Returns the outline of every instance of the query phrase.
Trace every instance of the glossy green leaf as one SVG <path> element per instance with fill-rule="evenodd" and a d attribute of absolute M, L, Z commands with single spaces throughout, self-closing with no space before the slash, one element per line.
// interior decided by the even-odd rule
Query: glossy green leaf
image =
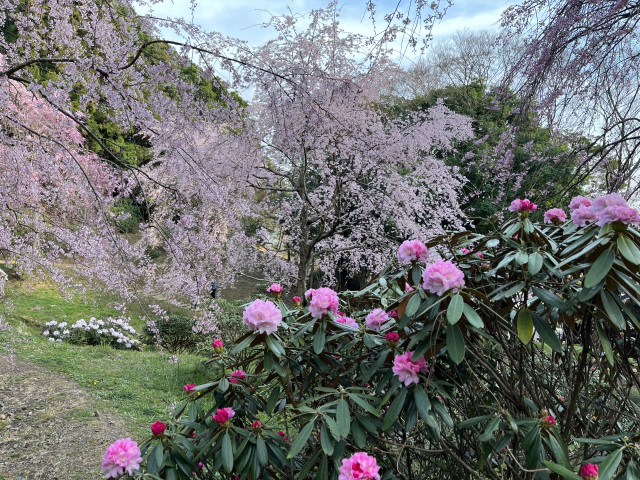
<path fill-rule="evenodd" d="M 349 398 L 355 403 L 362 408 L 370 413 L 375 416 L 379 415 L 379 410 L 372 406 L 369 402 L 358 395 L 354 394 L 349 394 Z"/>
<path fill-rule="evenodd" d="M 581 477 L 570 470 L 561 465 L 559 465 L 549 461 L 543 461 L 544 465 L 551 470 L 556 473 L 562 476 L 563 478 L 571 480 L 582 480 L 582 477 Z"/>
<path fill-rule="evenodd" d="M 543 258 L 539 253 L 535 252 L 530 254 L 528 260 L 528 272 L 532 275 L 537 274 L 541 269 L 543 265 Z"/>
<path fill-rule="evenodd" d="M 533 335 L 533 321 L 531 312 L 528 308 L 523 308 L 518 312 L 517 319 L 517 330 L 518 336 L 523 343 L 526 344 L 530 341 Z"/>
<path fill-rule="evenodd" d="M 424 421 L 428 421 L 429 413 L 431 408 L 431 404 L 424 390 L 421 385 L 417 384 L 414 388 L 414 398 L 417 410 L 420 415 Z"/>
<path fill-rule="evenodd" d="M 221 451 L 223 467 L 226 472 L 229 473 L 231 472 L 233 468 L 234 458 L 232 446 L 230 437 L 228 432 L 225 432 L 222 439 L 222 444 Z"/>
<path fill-rule="evenodd" d="M 420 305 L 421 301 L 420 295 L 416 292 L 410 299 L 408 303 L 406 308 L 405 315 L 409 317 L 413 317 L 417 311 Z"/>
<path fill-rule="evenodd" d="M 388 430 L 395 422 L 398 418 L 403 408 L 408 390 L 406 388 L 402 388 L 396 397 L 391 404 L 389 408 L 384 415 L 382 429 L 384 431 Z"/>
<path fill-rule="evenodd" d="M 257 335 L 257 333 L 254 333 L 248 336 L 234 347 L 231 352 L 232 354 L 236 354 L 240 352 L 245 350 L 251 343 L 255 338 Z"/>
<path fill-rule="evenodd" d="M 618 249 L 622 256 L 630 262 L 636 265 L 640 265 L 640 249 L 635 245 L 633 241 L 628 238 L 623 236 L 619 236 L 617 240 L 617 245 Z"/>
<path fill-rule="evenodd" d="M 534 314 L 532 317 L 533 318 L 534 326 L 537 332 L 543 341 L 553 350 L 557 352 L 562 352 L 562 344 L 557 336 L 555 331 L 551 326 Z"/>
<path fill-rule="evenodd" d="M 348 437 L 350 430 L 350 412 L 348 402 L 342 397 L 338 402 L 336 409 L 336 419 L 339 429 L 341 437 L 346 438 Z"/>
<path fill-rule="evenodd" d="M 268 453 L 267 449 L 266 444 L 262 437 L 258 437 L 256 444 L 256 453 L 259 463 L 261 467 L 267 465 L 268 461 Z"/>
<path fill-rule="evenodd" d="M 595 322 L 596 326 L 596 329 L 601 341 L 605 355 L 610 365 L 614 366 L 614 359 L 611 344 L 600 322 L 596 320 Z"/>
<path fill-rule="evenodd" d="M 458 325 L 448 325 L 446 333 L 446 340 L 447 348 L 450 358 L 457 364 L 461 363 L 465 355 L 465 342 L 461 331 Z"/>
<path fill-rule="evenodd" d="M 477 328 L 484 328 L 484 324 L 479 314 L 469 305 L 465 303 L 463 306 L 463 313 L 469 323 L 473 326 Z"/>
<path fill-rule="evenodd" d="M 460 293 L 452 296 L 446 313 L 447 319 L 450 324 L 455 324 L 459 321 L 461 317 L 463 312 L 464 301 Z"/>
<path fill-rule="evenodd" d="M 609 272 L 615 260 L 615 252 L 611 248 L 604 251 L 593 264 L 586 276 L 584 280 L 584 288 L 592 288 L 603 280 Z"/>
<path fill-rule="evenodd" d="M 474 417 L 461 422 L 457 425 L 460 428 L 467 428 L 478 424 L 490 419 L 494 418 L 494 415 L 484 415 L 482 416 Z"/>
<path fill-rule="evenodd" d="M 320 354 L 324 349 L 326 337 L 323 329 L 318 329 L 315 334 L 314 336 L 313 345 L 313 349 L 316 354 Z"/>
<path fill-rule="evenodd" d="M 230 385 L 230 384 L 226 377 L 223 377 L 219 382 L 218 390 L 221 392 L 226 392 L 228 389 Z"/>
<path fill-rule="evenodd" d="M 489 423 L 486 428 L 484 432 L 477 438 L 482 442 L 488 442 L 493 437 L 493 433 L 498 429 L 500 422 L 500 417 L 494 417 Z"/>
<path fill-rule="evenodd" d="M 324 422 L 321 427 L 320 436 L 320 441 L 322 449 L 325 454 L 329 456 L 333 454 L 334 449 L 333 438 Z"/>
<path fill-rule="evenodd" d="M 555 294 L 541 288 L 533 287 L 532 290 L 535 296 L 543 302 L 548 305 L 552 307 L 564 310 L 566 307 L 565 303 Z"/>
<path fill-rule="evenodd" d="M 599 466 L 599 473 L 598 471 L 599 480 L 609 480 L 613 476 L 617 469 L 621 461 L 622 457 L 622 453 L 623 449 L 621 448 L 610 453 L 607 457 Z"/>
<path fill-rule="evenodd" d="M 290 459 L 293 458 L 303 447 L 307 441 L 314 427 L 315 423 L 315 418 L 302 428 L 292 443 L 290 451 L 286 458 Z"/>
<path fill-rule="evenodd" d="M 515 258 L 515 260 L 518 265 L 522 265 L 528 262 L 529 258 L 529 256 L 526 252 L 522 251 L 521 251 L 519 252 L 518 252 Z"/>
<path fill-rule="evenodd" d="M 619 330 L 626 330 L 626 323 L 624 319 L 623 315 L 619 307 L 614 300 L 606 290 L 603 290 L 599 293 L 606 313 L 609 318 L 614 326 Z"/>
<path fill-rule="evenodd" d="M 280 389 L 279 385 L 275 385 L 273 389 L 272 389 L 267 402 L 266 409 L 266 413 L 270 415 L 271 415 L 280 395 Z"/>

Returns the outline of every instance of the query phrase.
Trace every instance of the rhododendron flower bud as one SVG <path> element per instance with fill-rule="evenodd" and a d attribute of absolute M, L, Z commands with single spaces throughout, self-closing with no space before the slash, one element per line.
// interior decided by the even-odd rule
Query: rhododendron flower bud
<path fill-rule="evenodd" d="M 153 434 L 154 435 L 158 436 L 159 435 L 163 435 L 166 428 L 165 424 L 162 422 L 158 421 L 151 425 L 151 430 Z"/>
<path fill-rule="evenodd" d="M 198 471 L 201 471 L 204 466 L 204 463 L 200 461 L 198 464 Z"/>
<path fill-rule="evenodd" d="M 544 408 L 546 409 L 541 409 L 539 412 L 539 417 L 541 418 L 545 417 L 549 415 L 549 413 L 548 409 Z"/>
<path fill-rule="evenodd" d="M 598 470 L 599 470 L 597 465 L 590 463 L 588 463 L 582 466 L 579 473 L 583 480 L 598 480 Z"/>
<path fill-rule="evenodd" d="M 429 370 L 423 355 L 417 359 L 412 359 L 413 352 L 408 351 L 404 354 L 395 356 L 394 365 L 392 369 L 394 374 L 398 376 L 400 382 L 405 384 L 405 386 L 409 386 L 410 384 L 419 382 L 418 374 L 420 371 L 425 372 Z"/>
<path fill-rule="evenodd" d="M 541 420 L 541 425 L 546 428 L 550 428 L 554 426 L 556 422 L 555 417 L 552 415 L 546 415 L 548 416 L 544 416 Z"/>
<path fill-rule="evenodd" d="M 338 480 L 380 480 L 379 469 L 376 459 L 363 452 L 358 452 L 351 456 L 350 458 L 342 460 L 342 465 L 339 470 L 339 475 Z"/>
<path fill-rule="evenodd" d="M 592 202 L 589 198 L 581 196 L 575 196 L 571 201 L 569 205 L 570 212 L 572 212 L 577 209 L 584 205 L 586 208 L 591 207 L 593 203 Z"/>
<path fill-rule="evenodd" d="M 549 224 L 553 223 L 553 224 L 557 225 L 565 221 L 567 217 L 566 213 L 560 208 L 552 208 L 554 209 L 547 210 L 544 215 L 544 222 Z"/>
<path fill-rule="evenodd" d="M 213 342 L 213 347 L 215 352 L 219 354 L 223 352 L 224 349 L 222 340 L 218 339 L 215 339 Z"/>
<path fill-rule="evenodd" d="M 324 288 L 314 289 L 309 308 L 312 317 L 316 318 L 320 318 L 324 315 L 330 313 L 336 314 L 338 310 L 339 300 L 336 292 L 329 288 L 322 287 Z"/>
<path fill-rule="evenodd" d="M 334 320 L 338 323 L 340 323 L 357 329 L 360 327 L 359 326 L 355 320 L 349 317 L 343 316 L 341 316 Z"/>
<path fill-rule="evenodd" d="M 395 309 L 388 313 L 389 317 L 393 318 L 397 320 L 398 318 L 398 316 L 397 309 Z"/>
<path fill-rule="evenodd" d="M 257 420 L 252 423 L 252 429 L 255 431 L 259 431 L 262 427 L 261 423 Z"/>
<path fill-rule="evenodd" d="M 277 434 L 282 437 L 284 441 L 288 441 L 288 437 L 287 439 L 285 432 L 282 431 L 278 431 Z"/>
<path fill-rule="evenodd" d="M 278 300 L 279 299 L 281 294 L 283 290 L 283 288 L 280 284 L 274 283 L 269 287 L 268 286 L 267 292 L 273 294 L 276 300 Z"/>
<path fill-rule="evenodd" d="M 294 296 L 292 299 L 294 306 L 299 307 L 301 304 L 301 298 L 298 296 Z"/>
<path fill-rule="evenodd" d="M 198 385 L 196 384 L 188 384 L 184 386 L 184 390 L 188 393 L 191 393 L 193 389 Z"/>
<path fill-rule="evenodd" d="M 520 213 L 522 217 L 526 218 L 530 213 L 537 210 L 537 205 L 533 203 L 528 199 L 520 200 L 522 199 L 516 199 L 512 201 L 508 211 L 516 212 Z"/>
<path fill-rule="evenodd" d="M 229 382 L 233 384 L 237 384 L 238 383 L 238 379 L 237 379 L 233 377 L 229 377 L 228 380 Z"/>
<path fill-rule="evenodd" d="M 365 320 L 366 326 L 371 329 L 376 331 L 380 331 L 382 326 L 390 319 L 389 315 L 383 310 L 379 308 L 377 308 L 370 312 L 367 316 Z"/>
<path fill-rule="evenodd" d="M 246 372 L 245 372 L 241 370 L 236 370 L 231 373 L 232 377 L 233 377 L 239 380 L 245 380 L 247 376 Z"/>
<path fill-rule="evenodd" d="M 215 415 L 212 415 L 212 417 L 217 423 L 223 427 L 228 427 L 230 419 L 234 417 L 235 413 L 233 409 L 228 407 L 222 409 L 218 409 Z"/>
<path fill-rule="evenodd" d="M 243 315 L 243 322 L 250 331 L 258 331 L 262 333 L 270 334 L 275 332 L 281 323 L 282 315 L 278 307 L 270 301 L 264 301 L 257 298 L 245 308 Z"/>
<path fill-rule="evenodd" d="M 404 264 L 415 262 L 419 260 L 425 262 L 428 260 L 428 249 L 423 243 L 418 240 L 405 240 L 398 249 L 397 256 L 399 261 Z"/>
<path fill-rule="evenodd" d="M 426 290 L 439 296 L 443 295 L 447 291 L 453 288 L 456 291 L 465 284 L 464 279 L 464 273 L 459 269 L 450 261 L 446 261 L 441 259 L 435 263 L 428 266 L 423 273 L 423 288 Z"/>
<path fill-rule="evenodd" d="M 108 447 L 103 457 L 102 466 L 102 473 L 106 473 L 106 478 L 116 478 L 126 472 L 128 475 L 133 476 L 133 471 L 139 469 L 142 458 L 136 442 L 128 438 L 118 440 Z"/>
<path fill-rule="evenodd" d="M 394 332 L 388 332 L 386 335 L 386 339 L 387 343 L 390 347 L 394 347 L 397 346 L 400 337 L 399 337 L 398 333 Z"/>
<path fill-rule="evenodd" d="M 481 252 L 476 252 L 475 255 L 481 259 L 484 259 L 484 254 Z"/>

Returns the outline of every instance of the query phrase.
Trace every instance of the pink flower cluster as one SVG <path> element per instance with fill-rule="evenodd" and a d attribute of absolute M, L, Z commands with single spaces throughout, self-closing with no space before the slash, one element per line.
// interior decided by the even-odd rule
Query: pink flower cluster
<path fill-rule="evenodd" d="M 184 386 L 184 390 L 188 393 L 191 393 L 193 389 L 198 385 L 196 384 L 188 384 Z"/>
<path fill-rule="evenodd" d="M 336 292 L 329 288 L 323 288 L 325 287 L 306 292 L 310 294 L 311 300 L 309 308 L 312 317 L 316 318 L 320 318 L 324 315 L 330 313 L 337 314 L 339 303 L 338 297 Z"/>
<path fill-rule="evenodd" d="M 241 370 L 236 370 L 231 373 L 231 377 L 228 378 L 229 382 L 235 384 L 240 380 L 245 380 L 246 376 L 247 376 L 246 372 L 245 372 Z"/>
<path fill-rule="evenodd" d="M 578 226 L 584 226 L 589 222 L 594 223 L 599 226 L 603 226 L 607 224 L 634 225 L 640 224 L 640 218 L 636 209 L 629 207 L 623 197 L 614 193 L 597 198 L 592 201 L 585 197 L 576 197 L 570 202 L 571 218 L 574 224 Z"/>
<path fill-rule="evenodd" d="M 418 261 L 419 260 L 425 262 L 428 260 L 428 249 L 423 243 L 418 240 L 405 240 L 398 249 L 397 256 L 399 261 L 406 264 Z"/>
<path fill-rule="evenodd" d="M 552 415 L 548 415 L 541 418 L 541 425 L 546 428 L 550 428 L 554 426 L 556 422 L 556 418 Z"/>
<path fill-rule="evenodd" d="M 126 473 L 132 477 L 133 471 L 139 469 L 142 458 L 136 442 L 128 438 L 118 440 L 108 447 L 103 457 L 102 466 L 102 473 L 106 473 L 106 478 L 116 478 L 120 475 Z"/>
<path fill-rule="evenodd" d="M 583 480 L 598 480 L 598 476 L 599 470 L 597 465 L 590 463 L 588 463 L 582 466 L 579 473 Z"/>
<path fill-rule="evenodd" d="M 153 434 L 153 435 L 157 436 L 158 435 L 163 435 L 166 428 L 166 425 L 162 422 L 158 421 L 151 425 L 151 430 Z"/>
<path fill-rule="evenodd" d="M 528 215 L 529 212 L 533 212 L 537 210 L 537 205 L 532 202 L 528 199 L 520 200 L 522 199 L 516 199 L 512 201 L 512 202 L 509 208 L 508 207 L 509 211 L 523 213 L 524 211 Z"/>
<path fill-rule="evenodd" d="M 400 382 L 408 386 L 413 383 L 418 383 L 419 379 L 418 374 L 420 371 L 424 372 L 428 372 L 429 369 L 423 356 L 422 356 L 415 360 L 412 359 L 413 352 L 408 351 L 404 354 L 395 356 L 394 360 L 393 373 L 398 376 Z"/>
<path fill-rule="evenodd" d="M 544 222 L 550 224 L 559 224 L 565 221 L 567 217 L 566 213 L 562 209 L 558 208 L 554 208 L 546 211 L 544 215 Z"/>
<path fill-rule="evenodd" d="M 383 325 L 390 320 L 389 316 L 383 309 L 377 308 L 370 312 L 367 316 L 365 320 L 366 326 L 371 329 L 375 331 L 380 331 Z"/>
<path fill-rule="evenodd" d="M 353 319 L 349 317 L 343 315 L 338 317 L 335 321 L 342 324 L 358 329 L 359 327 L 358 323 Z"/>
<path fill-rule="evenodd" d="M 257 420 L 255 420 L 252 424 L 252 429 L 255 431 L 259 431 L 262 427 L 261 422 L 260 422 Z"/>
<path fill-rule="evenodd" d="M 243 313 L 243 322 L 250 331 L 258 331 L 262 333 L 270 334 L 275 332 L 281 323 L 282 315 L 278 307 L 270 301 L 256 299 L 246 307 Z"/>
<path fill-rule="evenodd" d="M 280 284 L 274 283 L 269 287 L 268 286 L 267 291 L 268 293 L 277 294 L 281 294 L 283 290 L 283 288 Z"/>
<path fill-rule="evenodd" d="M 462 254 L 467 255 L 473 253 L 475 253 L 474 252 L 464 247 L 460 250 Z M 482 259 L 484 258 L 484 254 L 480 252 L 476 252 L 475 255 L 480 258 Z"/>
<path fill-rule="evenodd" d="M 223 426 L 228 426 L 229 422 L 235 415 L 235 411 L 230 407 L 227 407 L 222 409 L 218 409 L 215 415 L 212 415 L 212 418 L 219 424 Z"/>
<path fill-rule="evenodd" d="M 342 465 L 339 470 L 339 475 L 338 480 L 380 480 L 379 468 L 375 459 L 364 452 L 358 452 L 351 456 L 350 458 L 342 460 Z"/>
<path fill-rule="evenodd" d="M 464 273 L 459 269 L 450 261 L 446 261 L 441 259 L 435 263 L 428 266 L 423 273 L 423 288 L 428 291 L 437 295 L 441 296 L 447 291 L 453 288 L 456 291 L 465 284 L 464 277 Z"/>

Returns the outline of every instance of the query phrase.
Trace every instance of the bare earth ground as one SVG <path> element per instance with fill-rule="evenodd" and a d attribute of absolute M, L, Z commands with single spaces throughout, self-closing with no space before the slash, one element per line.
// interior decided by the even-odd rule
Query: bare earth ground
<path fill-rule="evenodd" d="M 95 399 L 84 389 L 60 373 L 51 372 L 39 366 L 15 360 L 11 365 L 4 357 L 0 357 L 0 480 L 58 480 L 77 479 L 88 480 L 104 478 L 99 472 L 102 456 L 107 447 L 117 439 L 127 437 L 124 421 L 116 416 L 97 411 Z"/>

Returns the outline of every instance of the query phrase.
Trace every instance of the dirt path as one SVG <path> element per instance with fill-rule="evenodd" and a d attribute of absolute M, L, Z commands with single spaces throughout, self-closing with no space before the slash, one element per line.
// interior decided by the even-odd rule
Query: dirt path
<path fill-rule="evenodd" d="M 12 365 L 0 356 L 0 480 L 61 480 L 74 479 L 91 480 L 105 477 L 99 472 L 102 456 L 108 445 L 117 439 L 127 437 L 124 420 L 111 415 L 107 415 L 97 410 L 96 403 L 88 392 L 62 374 L 49 371 L 37 365 L 16 361 Z"/>

